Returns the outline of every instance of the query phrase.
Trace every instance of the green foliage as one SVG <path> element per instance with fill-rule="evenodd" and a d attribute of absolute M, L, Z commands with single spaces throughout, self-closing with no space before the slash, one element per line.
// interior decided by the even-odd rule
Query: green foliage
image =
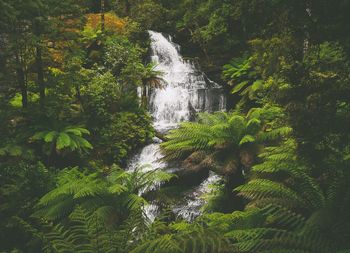
<path fill-rule="evenodd" d="M 31 221 L 30 216 L 35 205 L 39 198 L 53 187 L 54 181 L 53 176 L 45 166 L 41 163 L 37 163 L 31 164 L 19 161 L 17 163 L 10 165 L 2 164 L 0 167 L 0 182 L 1 186 L 0 193 L 0 214 L 1 218 L 0 225 L 0 240 L 1 250 L 8 251 L 12 250 L 14 246 L 18 249 L 27 252 L 37 252 L 40 248 L 40 240 L 32 236 L 32 233 L 23 225 L 27 222 Z"/>
<path fill-rule="evenodd" d="M 204 0 L 200 1 L 188 0 L 171 1 L 161 0 L 76 1 L 68 0 L 2 0 L 0 4 L 0 214 L 0 252 L 191 252 L 342 253 L 349 252 L 349 202 L 350 113 L 349 40 L 349 0 L 336 1 Z M 155 184 L 169 181 L 173 176 L 160 171 L 143 173 L 141 169 L 131 172 L 108 168 L 112 163 L 125 164 L 130 154 L 148 142 L 153 135 L 150 115 L 141 107 L 136 92 L 137 87 L 143 87 L 143 97 L 147 97 L 147 89 L 162 88 L 161 75 L 152 64 L 145 64 L 148 42 L 146 29 L 168 32 L 181 44 L 185 55 L 195 57 L 211 79 L 227 84 L 229 112 L 200 114 L 196 122 L 184 123 L 168 134 L 167 139 L 162 145 L 166 160 L 181 161 L 188 171 L 213 170 L 225 176 L 210 198 L 206 212 L 218 210 L 230 202 L 239 210 L 236 193 L 246 199 L 244 211 L 229 213 L 205 213 L 191 223 L 176 220 L 170 215 L 150 224 L 144 217 L 143 209 L 147 192 L 155 190 Z M 100 12 L 102 2 L 106 12 L 113 10 L 125 18 L 124 35 L 84 27 L 85 14 Z M 78 166 L 87 167 L 88 161 L 104 170 L 64 169 L 53 179 L 58 168 Z M 36 214 L 31 216 L 36 204 Z M 46 127 L 54 121 L 54 127 Z"/>
<path fill-rule="evenodd" d="M 252 108 L 248 114 L 244 116 L 237 112 L 226 113 L 222 112 L 211 114 L 199 114 L 198 122 L 194 122 L 182 123 L 180 128 L 171 131 L 167 136 L 168 140 L 162 144 L 167 159 L 187 158 L 184 164 L 199 167 L 209 168 L 222 174 L 230 174 L 243 167 L 249 168 L 254 162 L 255 158 L 255 154 L 261 145 L 266 141 L 275 140 L 285 137 L 291 130 L 286 127 L 279 128 L 273 122 L 282 117 L 283 113 L 280 108 L 274 107 L 266 107 L 264 108 Z"/>
<path fill-rule="evenodd" d="M 0 149 L 1 212 L 0 251 L 9 252 L 42 252 L 41 239 L 47 231 L 38 225 L 38 221 L 31 217 L 35 205 L 44 194 L 49 192 L 55 183 L 53 179 L 57 170 L 64 167 L 85 166 L 91 160 L 102 166 L 125 162 L 129 154 L 133 152 L 152 137 L 153 131 L 148 114 L 140 107 L 135 88 L 142 84 L 142 74 L 139 70 L 145 52 L 132 37 L 134 32 L 139 29 L 134 21 L 130 20 L 125 36 L 110 33 L 102 34 L 95 31 L 83 30 L 85 15 L 92 11 L 85 8 L 88 4 L 84 1 L 63 1 L 49 0 L 9 1 L 5 0 L 0 3 L 0 90 L 0 138 L 1 142 Z M 65 212 L 74 196 L 79 204 L 86 198 L 92 203 L 99 198 L 94 194 L 100 191 L 98 184 L 105 186 L 105 202 L 114 201 L 114 197 L 121 201 L 126 197 L 125 188 L 129 181 L 113 185 L 99 173 L 100 179 L 91 176 L 84 181 L 82 176 L 76 173 L 77 183 L 82 189 L 78 195 L 57 194 L 62 201 L 56 199 L 57 208 Z M 120 220 L 125 220 L 129 215 L 130 210 L 144 203 L 138 193 L 137 186 L 135 182 L 132 189 L 128 189 L 130 198 L 119 207 L 119 201 L 114 206 Z M 103 217 L 111 217 L 111 221 L 115 221 L 116 217 L 109 216 L 111 208 L 107 205 L 99 211 Z M 48 206 L 44 206 L 49 210 L 47 216 L 56 217 L 61 216 Z M 127 243 L 131 232 L 117 235 Z M 150 180 L 157 181 L 156 176 L 149 176 Z M 57 176 L 57 185 L 62 184 Z M 65 170 L 58 175 L 63 177 Z M 134 180 L 141 180 L 147 177 L 141 177 Z M 160 179 L 167 180 L 163 174 Z M 138 214 L 140 221 L 143 214 Z"/>
<path fill-rule="evenodd" d="M 298 162 L 294 153 L 296 145 L 292 140 L 288 140 L 283 146 L 273 147 L 266 148 L 266 151 L 260 155 L 264 160 L 264 162 L 253 167 L 252 172 L 260 176 L 251 180 L 245 185 L 239 187 L 240 194 L 252 200 L 249 205 L 259 206 L 263 206 L 272 201 L 274 203 L 294 209 L 302 208 L 306 211 L 312 211 L 325 205 L 325 198 L 319 185 L 315 179 L 311 177 L 306 166 Z"/>
<path fill-rule="evenodd" d="M 92 252 L 129 252 L 127 251 L 134 242 L 129 240 L 137 240 L 138 230 L 143 230 L 145 225 L 139 215 L 134 214 L 122 224 L 118 227 L 106 227 L 104 222 L 99 219 L 99 217 L 85 210 L 78 205 L 69 217 L 69 223 L 52 225 L 47 225 L 48 231 L 44 236 L 44 244 L 45 242 L 44 252 Z M 134 231 L 133 235 L 129 234 L 131 229 Z"/>
<path fill-rule="evenodd" d="M 134 5 L 130 10 L 130 16 L 137 22 L 141 25 L 144 30 L 153 29 L 157 27 L 162 27 L 165 18 L 168 13 L 164 7 L 156 1 L 152 0 L 146 0 L 144 1 L 139 1 L 139 3 Z"/>
<path fill-rule="evenodd" d="M 234 86 L 231 91 L 232 94 L 239 94 L 242 98 L 237 107 L 241 107 L 253 100 L 258 100 L 262 98 L 262 93 L 265 87 L 263 80 L 259 79 L 258 73 L 254 69 L 252 66 L 252 59 L 247 57 L 233 58 L 230 63 L 223 66 L 223 70 L 222 75 L 224 80 L 227 81 L 230 86 Z"/>
<path fill-rule="evenodd" d="M 183 1 L 181 8 L 183 12 L 182 19 L 177 21 L 177 28 L 190 30 L 191 38 L 196 44 L 198 44 L 208 57 L 208 54 L 220 54 L 225 51 L 235 47 L 239 43 L 236 36 L 240 33 L 232 35 L 231 32 L 235 24 L 234 16 L 235 12 L 235 6 L 221 1 L 204 1 L 199 3 L 191 1 Z M 220 44 L 220 47 L 216 46 Z"/>
<path fill-rule="evenodd" d="M 254 178 L 246 184 L 237 188 L 241 195 L 251 200 L 249 206 L 261 207 L 266 216 L 266 223 L 263 227 L 229 233 L 237 240 L 237 244 L 243 252 L 247 252 L 259 250 L 269 252 L 274 250 L 304 252 L 333 252 L 346 248 L 346 243 L 350 227 L 349 219 L 347 214 L 349 190 L 343 187 L 349 183 L 349 175 L 346 170 L 326 171 L 324 176 L 330 184 L 326 185 L 321 184 L 319 179 L 315 179 L 302 161 L 298 160 L 295 154 L 295 143 L 289 139 L 284 145 L 273 148 L 268 148 L 262 155 L 264 162 L 253 167 Z"/>
<path fill-rule="evenodd" d="M 139 99 L 136 92 L 137 87 L 142 85 L 145 78 L 150 78 L 150 76 L 146 76 L 147 70 L 141 62 L 142 49 L 127 38 L 122 36 L 112 36 L 106 39 L 104 47 L 103 64 L 103 68 L 96 70 L 89 70 L 86 74 L 87 82 L 81 86 L 81 96 L 82 106 L 85 113 L 84 117 L 90 127 L 92 133 L 91 140 L 95 147 L 93 156 L 97 159 L 100 159 L 109 165 L 113 163 L 124 163 L 130 154 L 142 145 L 148 142 L 153 135 L 153 130 L 151 126 L 151 120 L 147 113 L 139 107 Z"/>
<path fill-rule="evenodd" d="M 227 78 L 228 79 L 235 80 L 233 79 L 244 78 L 249 77 L 249 73 L 251 69 L 250 61 L 249 58 L 245 57 L 241 57 L 243 58 L 238 58 L 232 59 L 232 60 L 229 64 L 225 65 L 224 66 L 223 76 Z"/>
<path fill-rule="evenodd" d="M 112 113 L 118 112 L 122 93 L 122 89 L 121 86 L 110 72 L 99 74 L 101 73 L 94 73 L 95 75 L 90 81 L 87 85 L 83 86 L 81 90 L 81 94 L 83 102 L 83 106 L 84 110 L 88 112 L 88 116 L 93 117 L 88 120 L 104 123 L 108 120 Z M 90 122 L 88 123 L 92 124 L 95 122 Z"/>
<path fill-rule="evenodd" d="M 288 121 L 298 141 L 300 153 L 316 164 L 319 168 L 323 167 L 320 157 L 331 160 L 330 156 L 337 156 L 340 161 L 348 143 L 348 134 L 347 123 L 350 116 L 343 110 L 349 106 L 342 94 L 348 93 L 349 88 L 348 81 L 349 77 L 346 69 L 349 64 L 343 47 L 336 41 L 326 41 L 310 45 L 301 53 L 297 41 L 291 36 L 278 35 L 268 39 L 256 39 L 250 42 L 253 48 L 252 61 L 257 72 L 261 75 L 265 82 L 268 90 L 264 99 L 277 103 L 284 107 Z"/>
<path fill-rule="evenodd" d="M 14 144 L 8 144 L 3 147 L 0 148 L 0 157 L 21 157 L 25 159 L 30 160 L 33 158 L 34 158 L 33 150 L 23 146 Z"/>
<path fill-rule="evenodd" d="M 86 129 L 81 127 L 75 126 L 68 126 L 58 131 L 54 130 L 50 130 L 38 132 L 32 136 L 32 141 L 43 141 L 49 144 L 53 147 L 49 152 L 57 152 L 64 149 L 68 149 L 72 151 L 78 150 L 79 151 L 85 151 L 89 149 L 92 149 L 92 145 L 83 137 L 83 133 L 88 135 L 91 133 Z"/>
<path fill-rule="evenodd" d="M 161 71 L 155 70 L 156 66 L 156 64 L 152 62 L 153 63 L 148 63 L 146 66 L 140 65 L 140 68 L 142 68 L 142 76 L 143 86 L 147 86 L 150 88 L 159 88 L 157 89 L 163 88 L 164 84 L 165 81 L 162 78 L 163 73 Z"/>
<path fill-rule="evenodd" d="M 197 253 L 195 252 L 232 252 L 233 248 L 230 248 L 228 242 L 219 232 L 214 229 L 208 228 L 204 228 L 197 224 L 190 225 L 180 224 L 182 223 L 173 225 L 170 231 L 166 232 L 153 234 L 150 238 L 141 242 L 135 249 L 130 252 L 134 253 L 149 252 L 161 253 L 166 252 L 172 253 L 189 252 Z M 158 224 L 156 224 L 156 228 L 159 226 L 160 229 L 162 227 Z"/>
<path fill-rule="evenodd" d="M 118 36 L 113 36 L 106 41 L 105 53 L 104 58 L 104 66 L 112 72 L 114 76 L 116 76 L 118 81 L 123 85 L 123 90 L 130 91 L 138 86 L 142 86 L 141 74 L 139 71 L 139 67 L 142 63 L 142 59 L 141 57 L 144 51 L 140 46 L 129 41 L 126 37 Z"/>
<path fill-rule="evenodd" d="M 95 214 L 107 223 L 114 223 L 126 216 L 132 211 L 140 211 L 142 206 L 146 204 L 146 200 L 139 195 L 140 192 L 144 192 L 153 187 L 155 183 L 171 180 L 171 176 L 160 171 L 143 172 L 139 169 L 132 172 L 126 172 L 114 166 L 111 171 L 107 174 L 100 172 L 89 173 L 86 171 L 82 171 L 77 168 L 67 169 L 60 172 L 57 177 L 57 187 L 53 190 L 42 197 L 38 203 L 38 209 L 35 214 L 36 217 L 41 217 L 48 220 L 59 220 L 68 215 L 79 205 L 83 208 Z"/>
<path fill-rule="evenodd" d="M 154 131 L 150 124 L 151 124 L 151 119 L 149 115 L 142 111 L 137 113 L 129 112 L 123 112 L 113 115 L 107 125 L 100 126 L 100 128 L 95 130 L 94 142 L 96 143 L 94 151 L 97 157 L 104 160 L 107 164 L 111 164 L 115 162 L 123 162 L 135 150 L 140 147 L 140 145 L 147 143 L 153 137 Z"/>
<path fill-rule="evenodd" d="M 253 167 L 252 176 L 248 183 L 237 188 L 240 194 L 251 200 L 245 211 L 237 211 L 230 214 L 214 213 L 201 216 L 194 224 L 176 223 L 160 231 L 168 231 L 165 235 L 152 237 L 150 241 L 143 242 L 138 248 L 140 252 L 154 249 L 158 252 L 192 252 L 196 252 L 197 248 L 184 249 L 184 245 L 193 245 L 193 238 L 199 246 L 204 241 L 210 243 L 209 239 L 205 240 L 206 236 L 202 235 L 198 238 L 188 235 L 180 240 L 178 238 L 184 234 L 199 230 L 212 236 L 213 241 L 220 241 L 225 242 L 230 252 L 316 252 L 340 252 L 348 249 L 349 223 L 348 211 L 349 205 L 349 190 L 347 186 L 350 178 L 347 170 L 328 171 L 323 179 L 331 183 L 327 185 L 313 178 L 305 163 L 297 159 L 295 141 L 287 140 L 283 145 L 275 147 L 268 147 L 262 155 L 263 162 Z M 225 248 L 212 247 L 208 252 L 227 252 Z M 216 234 L 210 234 L 213 228 Z"/>
<path fill-rule="evenodd" d="M 147 99 L 150 95 L 149 89 L 162 89 L 166 84 L 164 79 L 162 79 L 162 74 L 164 74 L 160 71 L 155 70 L 156 64 L 154 63 L 150 63 L 145 66 L 141 64 L 140 65 L 140 70 L 142 78 L 142 88 L 141 101 L 143 105 L 147 108 L 148 103 Z"/>

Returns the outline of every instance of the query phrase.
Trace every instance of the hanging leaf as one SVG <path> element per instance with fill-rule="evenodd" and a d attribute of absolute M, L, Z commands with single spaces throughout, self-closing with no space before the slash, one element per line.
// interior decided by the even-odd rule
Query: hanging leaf
<path fill-rule="evenodd" d="M 52 131 L 48 133 L 47 133 L 44 138 L 44 141 L 47 142 L 51 142 L 55 139 L 53 138 L 56 138 L 58 134 L 56 131 Z"/>
<path fill-rule="evenodd" d="M 232 94 L 238 93 L 239 92 L 245 87 L 248 85 L 248 81 L 244 81 L 240 83 L 235 86 L 231 91 Z"/>
<path fill-rule="evenodd" d="M 247 124 L 247 133 L 251 134 L 255 134 L 258 133 L 261 128 L 261 121 L 259 119 L 255 118 L 254 118 L 250 120 L 249 120 Z"/>
<path fill-rule="evenodd" d="M 71 143 L 71 139 L 68 134 L 64 133 L 60 133 L 57 139 L 56 145 L 56 149 L 59 150 L 63 149 L 64 148 L 69 147 L 70 143 Z"/>
<path fill-rule="evenodd" d="M 241 140 L 239 144 L 240 146 L 246 143 L 248 143 L 255 142 L 255 138 L 253 136 L 249 135 L 245 135 Z"/>

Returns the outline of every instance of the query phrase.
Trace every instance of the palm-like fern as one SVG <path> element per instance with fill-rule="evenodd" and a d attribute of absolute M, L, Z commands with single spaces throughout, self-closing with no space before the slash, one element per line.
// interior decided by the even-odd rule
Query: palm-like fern
<path fill-rule="evenodd" d="M 173 226 L 167 227 L 161 224 L 156 224 L 155 227 L 157 231 L 150 232 L 151 236 L 140 242 L 136 248 L 131 251 L 131 253 L 181 253 L 185 252 L 192 253 L 218 253 L 233 252 L 233 247 L 229 243 L 228 239 L 224 237 L 214 228 L 205 227 L 199 224 L 192 224 L 178 223 Z M 168 229 L 163 232 L 161 228 Z"/>
<path fill-rule="evenodd" d="M 55 225 L 46 224 L 48 232 L 42 235 L 45 246 L 43 252 L 50 253 L 72 252 L 77 253 L 83 252 L 87 253 L 106 252 L 129 252 L 129 249 L 136 243 L 139 238 L 139 230 L 146 227 L 141 216 L 132 213 L 129 218 L 117 227 L 106 226 L 104 222 L 95 214 L 92 214 L 81 207 L 77 206 L 74 211 L 69 217 L 69 222 L 64 224 L 60 223 Z"/>
<path fill-rule="evenodd" d="M 311 170 L 296 158 L 295 151 L 295 144 L 292 140 L 288 140 L 281 146 L 267 149 L 262 155 L 264 162 L 253 167 L 254 177 L 250 182 L 237 188 L 241 195 L 251 200 L 249 206 L 261 207 L 266 218 L 264 224 L 248 230 L 246 229 L 230 232 L 229 235 L 236 241 L 235 245 L 243 252 L 335 252 L 349 247 L 348 243 L 350 236 L 350 218 L 348 214 L 350 206 L 350 192 L 348 186 L 350 182 L 350 176 L 348 172 L 339 170 L 324 174 L 330 186 L 321 187 L 320 180 L 312 177 Z"/>
<path fill-rule="evenodd" d="M 295 154 L 296 145 L 293 140 L 289 140 L 277 147 L 268 147 L 260 156 L 265 162 L 254 166 L 252 170 L 255 174 L 255 178 L 251 179 L 248 183 L 237 188 L 241 195 L 251 200 L 250 205 L 259 206 L 264 206 L 268 203 L 273 203 L 288 207 L 296 210 L 301 208 L 306 211 L 311 212 L 325 205 L 326 200 L 320 186 L 315 179 L 310 176 L 310 172 L 308 168 L 298 160 Z"/>
<path fill-rule="evenodd" d="M 145 66 L 141 64 L 142 87 L 142 103 L 145 107 L 147 104 L 148 90 L 152 88 L 159 89 L 163 88 L 165 84 L 165 82 L 163 78 L 162 77 L 163 73 L 162 72 L 155 69 L 156 65 L 155 63 L 150 63 Z"/>
<path fill-rule="evenodd" d="M 154 63 L 150 63 L 145 66 L 144 65 L 144 69 L 142 73 L 142 77 L 143 85 L 152 88 L 163 88 L 164 84 L 165 81 L 162 78 L 163 73 L 162 72 L 155 69 L 156 68 L 156 64 Z"/>
<path fill-rule="evenodd" d="M 198 122 L 190 122 L 182 123 L 180 128 L 171 131 L 167 137 L 168 141 L 164 142 L 162 146 L 166 156 L 166 159 L 173 160 L 181 158 L 185 159 L 184 164 L 195 169 L 208 168 L 213 170 L 222 174 L 230 174 L 243 167 L 250 167 L 254 161 L 257 151 L 263 143 L 280 138 L 289 133 L 290 128 L 286 127 L 279 128 L 275 126 L 274 121 L 283 115 L 283 111 L 276 107 L 268 107 L 264 108 L 253 108 L 245 117 L 237 112 L 225 113 L 227 112 L 219 112 L 212 114 L 205 113 L 199 114 L 199 118 Z"/>
<path fill-rule="evenodd" d="M 147 201 L 139 195 L 140 190 L 153 186 L 155 182 L 170 180 L 171 176 L 163 172 L 156 171 L 144 172 L 137 170 L 133 172 L 126 172 L 115 167 L 108 175 L 104 175 L 102 172 L 88 173 L 77 168 L 63 170 L 58 176 L 58 187 L 42 197 L 38 204 L 38 209 L 34 216 L 52 220 L 58 220 L 70 214 L 78 204 L 85 209 L 95 213 L 108 223 L 114 223 L 124 217 L 132 211 L 142 210 L 140 209 Z"/>
<path fill-rule="evenodd" d="M 296 152 L 296 143 L 289 139 L 279 146 L 266 148 L 261 157 L 263 162 L 253 167 L 251 180 L 246 184 L 237 188 L 241 195 L 251 200 L 245 211 L 237 211 L 230 214 L 215 213 L 202 216 L 193 224 L 176 224 L 161 230 L 167 232 L 153 237 L 147 241 L 142 242 L 135 252 L 169 252 L 190 252 L 199 252 L 190 248 L 185 248 L 184 245 L 200 245 L 203 239 L 209 243 L 209 239 L 202 235 L 198 237 L 185 234 L 197 231 L 196 226 L 200 227 L 199 231 L 209 235 L 215 229 L 215 241 L 225 242 L 230 252 L 251 253 L 332 253 L 347 252 L 350 248 L 349 242 L 350 236 L 350 218 L 348 214 L 350 209 L 350 173 L 346 170 L 339 169 L 331 171 L 326 171 L 323 177 L 327 179 L 328 184 L 324 185 L 321 178 L 313 178 L 311 171 L 305 163 L 297 159 Z M 227 252 L 225 247 L 220 249 L 216 246 L 208 252 Z M 172 228 L 180 227 L 184 232 L 173 231 Z"/>
<path fill-rule="evenodd" d="M 171 252 L 176 253 L 189 252 L 194 253 L 205 252 L 209 253 L 216 252 L 224 253 L 228 252 L 233 253 L 240 252 L 237 246 L 234 245 L 234 242 L 228 233 L 234 229 L 251 228 L 263 224 L 265 218 L 262 211 L 258 209 L 252 209 L 245 212 L 235 212 L 231 214 L 216 213 L 208 214 L 201 216 L 191 224 L 184 222 L 185 221 L 171 224 L 167 226 L 163 223 L 158 221 L 153 224 L 153 226 L 145 239 L 140 241 L 138 246 L 132 251 L 133 253 L 150 252 L 160 253 Z"/>
<path fill-rule="evenodd" d="M 62 129 L 56 130 L 47 130 L 38 132 L 30 138 L 34 141 L 43 141 L 51 145 L 49 152 L 56 152 L 64 149 L 68 149 L 72 151 L 78 150 L 79 151 L 85 151 L 88 149 L 92 149 L 92 145 L 83 137 L 84 134 L 89 136 L 90 132 L 86 129 L 81 127 L 73 126 L 67 126 Z"/>
<path fill-rule="evenodd" d="M 229 238 L 223 236 L 220 231 L 203 223 L 196 223 L 192 225 L 184 223 L 178 223 L 168 226 L 163 222 L 157 221 L 149 226 L 146 226 L 141 216 L 136 213 L 132 213 L 129 218 L 117 227 L 107 227 L 95 214 L 91 214 L 79 206 L 78 206 L 69 217 L 69 222 L 64 224 L 48 225 L 49 232 L 42 235 L 45 243 L 45 252 L 72 252 L 76 253 L 83 252 L 112 252 L 145 253 L 149 252 L 156 253 L 176 253 L 191 252 L 195 253 L 204 252 L 210 253 L 221 252 L 236 252 L 234 246 L 229 242 Z"/>

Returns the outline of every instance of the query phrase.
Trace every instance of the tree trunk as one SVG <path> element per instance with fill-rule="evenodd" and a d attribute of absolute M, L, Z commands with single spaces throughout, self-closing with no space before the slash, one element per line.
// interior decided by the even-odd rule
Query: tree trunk
<path fill-rule="evenodd" d="M 101 11 L 100 9 L 101 17 L 101 30 L 103 34 L 105 30 L 105 0 L 101 0 Z"/>
<path fill-rule="evenodd" d="M 80 85 L 79 84 L 75 86 L 76 92 L 76 97 L 78 101 L 82 106 L 82 103 L 83 105 L 82 100 L 80 89 Z"/>
<path fill-rule="evenodd" d="M 310 45 L 310 34 L 309 30 L 310 28 L 308 24 L 308 22 L 307 21 L 304 25 L 304 33 L 303 50 L 303 57 L 306 55 L 309 49 Z M 311 8 L 311 4 L 309 0 L 305 1 L 305 9 L 307 20 L 311 20 L 312 14 Z"/>
<path fill-rule="evenodd" d="M 144 84 L 142 87 L 141 102 L 142 106 L 145 108 L 147 108 L 148 99 L 147 94 L 147 85 Z"/>
<path fill-rule="evenodd" d="M 22 97 L 22 106 L 23 108 L 27 108 L 28 103 L 27 86 L 25 80 L 25 75 L 23 69 L 18 53 L 16 53 L 16 61 L 17 65 L 16 70 L 17 74 L 18 84 L 20 88 Z"/>
<path fill-rule="evenodd" d="M 44 75 L 43 71 L 42 54 L 41 48 L 38 44 L 38 46 L 36 46 L 36 62 L 37 80 L 39 88 L 40 98 L 40 104 L 43 105 L 45 100 L 45 92 Z"/>
<path fill-rule="evenodd" d="M 230 213 L 233 211 L 240 211 L 244 210 L 246 200 L 243 197 L 239 195 L 237 191 L 233 191 L 232 189 L 234 189 L 244 184 L 245 182 L 244 176 L 241 174 L 242 170 L 240 169 L 235 173 L 230 175 L 225 179 L 227 180 L 223 190 L 223 200 L 221 204 L 222 205 L 219 205 L 221 210 L 217 210 L 225 213 Z"/>
<path fill-rule="evenodd" d="M 130 12 L 131 6 L 130 2 L 127 0 L 125 4 L 125 9 L 127 16 L 130 16 Z"/>

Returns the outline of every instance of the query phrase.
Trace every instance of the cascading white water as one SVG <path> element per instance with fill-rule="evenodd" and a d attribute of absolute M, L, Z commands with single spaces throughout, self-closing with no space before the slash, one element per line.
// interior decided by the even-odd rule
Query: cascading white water
<path fill-rule="evenodd" d="M 190 221 L 191 220 L 200 215 L 201 211 L 201 207 L 206 203 L 205 199 L 203 198 L 205 194 L 209 193 L 210 189 L 209 186 L 216 183 L 221 179 L 219 176 L 212 172 L 210 172 L 209 177 L 191 192 L 187 194 L 184 198 L 185 202 L 178 205 L 173 208 L 173 212 L 178 216 Z"/>
<path fill-rule="evenodd" d="M 163 133 L 178 126 L 178 123 L 190 120 L 192 115 L 197 112 L 225 110 L 225 97 L 222 92 L 219 85 L 209 80 L 204 73 L 198 70 L 192 62 L 183 60 L 179 52 L 180 48 L 177 44 L 173 43 L 171 38 L 166 38 L 163 34 L 153 31 L 149 31 L 151 42 L 151 61 L 157 64 L 155 70 L 160 71 L 165 82 L 164 87 L 151 90 L 149 100 L 150 111 L 153 117 L 153 125 L 156 130 Z M 160 140 L 156 138 L 153 143 L 143 148 L 141 152 L 131 160 L 129 169 L 132 170 L 138 167 L 145 168 L 145 170 L 156 169 L 166 169 L 167 164 L 158 160 L 162 157 L 159 145 Z M 193 200 L 192 203 L 190 197 L 187 202 L 191 205 L 177 206 L 173 211 L 184 218 L 191 218 L 197 215 L 200 207 L 204 203 Z M 207 184 L 203 183 L 193 191 L 192 197 L 196 198 L 208 191 Z M 149 205 L 153 208 L 144 208 L 150 220 L 156 216 L 157 208 L 153 205 Z M 211 182 L 216 179 L 216 175 L 211 175 L 206 181 Z M 189 209 L 185 210 L 187 206 Z"/>
<path fill-rule="evenodd" d="M 214 92 L 221 87 L 214 82 L 212 82 L 189 61 L 184 61 L 179 52 L 179 46 L 172 42 L 171 38 L 167 39 L 160 33 L 150 31 L 151 45 L 152 53 L 151 60 L 157 64 L 155 70 L 159 71 L 163 73 L 162 77 L 167 85 L 162 89 L 157 89 L 150 95 L 150 109 L 154 119 L 154 126 L 157 130 L 162 131 L 176 127 L 179 122 L 188 121 L 194 111 L 203 111 L 220 110 L 224 108 L 225 98 L 221 93 L 213 100 L 209 91 Z"/>

